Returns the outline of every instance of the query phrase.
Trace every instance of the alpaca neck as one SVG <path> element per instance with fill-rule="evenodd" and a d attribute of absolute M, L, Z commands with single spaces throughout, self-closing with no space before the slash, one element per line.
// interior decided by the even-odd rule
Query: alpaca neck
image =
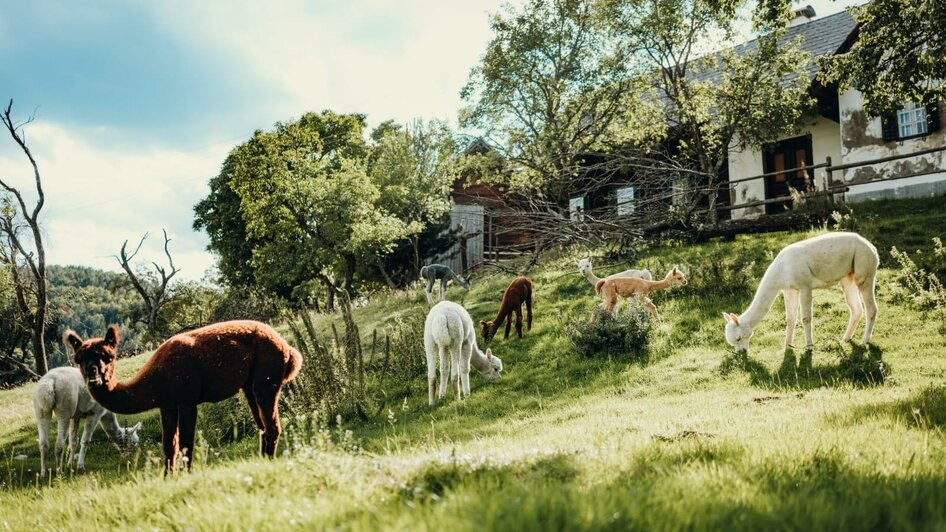
<path fill-rule="evenodd" d="M 154 393 L 137 378 L 127 382 L 120 382 L 113 378 L 108 381 L 105 386 L 89 386 L 90 393 L 97 402 L 109 411 L 120 414 L 134 414 L 149 410 L 158 406 Z"/>
<path fill-rule="evenodd" d="M 110 437 L 112 441 L 121 444 L 124 440 L 124 434 L 116 415 L 110 411 L 106 411 L 100 420 L 103 427 Z"/>
<path fill-rule="evenodd" d="M 475 344 L 472 349 L 471 360 L 471 366 L 480 373 L 485 375 L 492 369 L 489 361 L 483 352 Z"/>
<path fill-rule="evenodd" d="M 601 279 L 595 275 L 592 271 L 588 270 L 581 273 L 585 276 L 584 277 L 593 285 L 596 285 L 598 281 L 602 280 Z"/>
<path fill-rule="evenodd" d="M 750 305 L 743 314 L 739 316 L 741 324 L 747 325 L 751 328 L 760 322 L 768 312 L 773 304 L 781 289 L 774 277 L 769 275 L 768 270 L 760 282 L 759 286 Z"/>

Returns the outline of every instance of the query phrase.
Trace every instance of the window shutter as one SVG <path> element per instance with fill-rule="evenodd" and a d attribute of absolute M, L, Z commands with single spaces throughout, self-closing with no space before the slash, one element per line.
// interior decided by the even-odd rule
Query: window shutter
<path fill-rule="evenodd" d="M 899 131 L 897 117 L 896 113 L 888 113 L 881 116 L 882 135 L 883 141 L 896 141 L 899 137 Z"/>
<path fill-rule="evenodd" d="M 928 132 L 931 133 L 938 131 L 940 127 L 940 108 L 938 103 L 933 103 L 926 106 L 927 117 L 927 122 Z"/>

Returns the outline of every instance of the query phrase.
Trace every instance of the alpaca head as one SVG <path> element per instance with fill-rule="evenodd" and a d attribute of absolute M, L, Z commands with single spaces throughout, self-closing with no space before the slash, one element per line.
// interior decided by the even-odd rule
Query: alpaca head
<path fill-rule="evenodd" d="M 592 266 L 590 258 L 583 258 L 579 260 L 578 259 L 577 264 L 579 271 L 582 275 L 586 275 L 592 272 Z"/>
<path fill-rule="evenodd" d="M 483 354 L 487 360 L 488 364 L 485 370 L 480 370 L 480 372 L 486 379 L 491 381 L 499 379 L 503 370 L 503 364 L 500 358 L 493 355 L 492 351 L 489 347 L 484 354 Z"/>
<path fill-rule="evenodd" d="M 465 277 L 461 276 L 457 276 L 459 280 L 459 284 L 465 288 L 466 289 L 470 289 L 471 285 L 471 279 L 472 275 L 470 274 Z"/>
<path fill-rule="evenodd" d="M 498 328 L 493 321 L 480 321 L 481 329 L 481 333 L 483 337 L 486 342 L 490 342 L 497 332 Z"/>
<path fill-rule="evenodd" d="M 71 347 L 74 353 L 73 359 L 90 386 L 98 386 L 103 387 L 114 378 L 114 361 L 117 355 L 117 348 L 120 340 L 117 326 L 109 325 L 103 338 L 97 338 L 84 341 L 72 330 L 67 330 L 64 334 L 64 342 Z"/>
<path fill-rule="evenodd" d="M 727 342 L 732 346 L 740 353 L 746 353 L 748 349 L 749 340 L 753 332 L 752 328 L 746 323 L 740 321 L 739 317 L 735 314 L 723 312 L 723 316 L 726 323 L 725 328 L 725 334 Z"/>
<path fill-rule="evenodd" d="M 669 280 L 671 286 L 677 286 L 686 285 L 687 281 L 682 271 L 680 271 L 678 267 L 674 266 L 667 274 L 664 279 Z"/>
<path fill-rule="evenodd" d="M 142 427 L 142 422 L 138 421 L 134 426 L 121 429 L 122 433 L 121 435 L 122 441 L 121 443 L 127 448 L 137 447 L 139 440 L 138 432 Z"/>

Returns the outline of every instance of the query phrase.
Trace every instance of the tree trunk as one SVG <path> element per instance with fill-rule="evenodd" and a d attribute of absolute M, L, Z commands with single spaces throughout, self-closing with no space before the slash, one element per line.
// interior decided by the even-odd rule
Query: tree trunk
<path fill-rule="evenodd" d="M 41 376 L 48 372 L 48 365 L 44 341 L 45 321 L 45 309 L 36 313 L 38 314 L 33 326 L 31 342 L 35 361 L 36 373 Z"/>

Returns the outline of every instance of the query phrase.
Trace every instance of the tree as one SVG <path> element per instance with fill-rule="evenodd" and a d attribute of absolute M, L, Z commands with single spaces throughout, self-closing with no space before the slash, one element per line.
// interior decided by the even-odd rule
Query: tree
<path fill-rule="evenodd" d="M 337 288 L 352 290 L 357 271 L 369 267 L 376 272 L 378 260 L 392 250 L 396 242 L 409 234 L 407 224 L 391 214 L 379 202 L 382 193 L 369 175 L 368 146 L 364 136 L 364 116 L 355 114 L 341 115 L 325 111 L 318 114 L 309 112 L 296 121 L 278 123 L 272 132 L 256 131 L 252 138 L 232 151 L 217 181 L 217 191 L 198 205 L 195 226 L 207 228 L 211 235 L 211 249 L 221 256 L 229 255 L 236 249 L 241 233 L 245 235 L 243 248 L 230 263 L 247 265 L 254 284 L 298 298 L 306 297 L 297 290 L 308 286 L 308 280 L 319 279 L 327 289 L 327 306 L 332 309 Z M 227 205 L 211 205 L 216 199 L 223 199 Z"/>
<path fill-rule="evenodd" d="M 946 2 L 930 0 L 874 0 L 853 10 L 857 24 L 857 39 L 847 53 L 822 58 L 824 82 L 837 82 L 842 91 L 853 87 L 862 93 L 865 109 L 872 117 L 894 112 L 905 102 L 929 104 L 946 99 L 946 21 Z"/>
<path fill-rule="evenodd" d="M 39 218 L 45 202 L 41 176 L 38 165 L 26 142 L 23 126 L 31 122 L 32 118 L 20 123 L 15 122 L 12 116 L 13 101 L 11 99 L 0 119 L 10 136 L 31 164 L 35 184 L 36 201 L 29 207 L 22 190 L 11 185 L 7 180 L 0 178 L 0 185 L 6 192 L 0 218 L 0 260 L 9 266 L 13 281 L 16 300 L 22 320 L 30 331 L 36 374 L 44 375 L 48 368 L 44 338 L 48 311 L 45 250 Z"/>
<path fill-rule="evenodd" d="M 115 257 L 127 275 L 130 282 L 143 301 L 141 322 L 145 324 L 151 339 L 158 341 L 163 339 L 165 331 L 160 322 L 162 308 L 168 303 L 172 296 L 172 292 L 169 287 L 170 281 L 180 270 L 174 266 L 172 257 L 169 250 L 170 239 L 164 229 L 164 250 L 167 257 L 170 270 L 152 261 L 154 273 L 142 271 L 136 273 L 132 267 L 131 262 L 137 255 L 142 245 L 149 235 L 145 234 L 134 251 L 129 255 L 127 251 L 127 240 L 123 243 L 119 255 Z"/>
<path fill-rule="evenodd" d="M 596 151 L 615 138 L 614 124 L 625 117 L 622 96 L 636 88 L 622 58 L 599 28 L 594 3 L 583 0 L 528 0 L 519 10 L 509 5 L 490 22 L 493 35 L 479 65 L 474 67 L 461 95 L 470 105 L 460 113 L 460 126 L 480 130 L 517 171 L 511 174 L 512 186 L 544 194 L 551 202 L 559 203 L 570 194 L 576 160 L 583 152 Z"/>
<path fill-rule="evenodd" d="M 403 128 L 389 121 L 381 124 L 372 132 L 368 168 L 368 172 L 379 191 L 378 206 L 403 223 L 406 242 L 398 247 L 407 246 L 406 253 L 394 248 L 389 257 L 397 260 L 393 264 L 383 256 L 379 256 L 379 269 L 389 286 L 396 286 L 387 269 L 392 267 L 402 280 L 414 279 L 420 268 L 422 243 L 436 247 L 435 241 L 444 228 L 443 219 L 450 209 L 449 193 L 457 174 L 454 164 L 456 144 L 447 124 L 440 121 L 423 122 L 417 121 Z"/>

